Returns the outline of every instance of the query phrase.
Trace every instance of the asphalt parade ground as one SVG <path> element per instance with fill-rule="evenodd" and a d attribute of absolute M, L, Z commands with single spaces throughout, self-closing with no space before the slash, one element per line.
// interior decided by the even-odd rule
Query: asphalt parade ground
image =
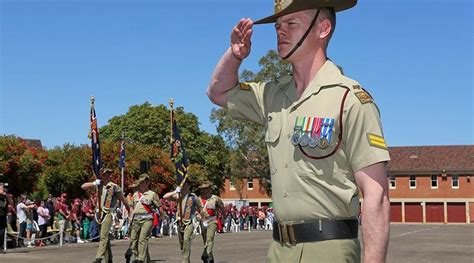
<path fill-rule="evenodd" d="M 389 263 L 425 262 L 474 263 L 474 224 L 466 225 L 419 225 L 391 224 L 391 231 L 390 244 L 387 259 Z M 246 231 L 238 233 L 217 234 L 214 255 L 216 263 L 239 262 L 265 262 L 266 252 L 271 239 L 271 231 Z M 62 247 L 55 245 L 43 247 L 14 249 L 8 250 L 6 254 L 0 254 L 0 263 L 27 262 L 41 263 L 62 262 L 90 262 L 94 259 L 98 243 L 88 243 L 84 244 L 66 244 Z M 181 262 L 178 240 L 176 236 L 171 237 L 167 236 L 150 240 L 150 253 L 152 262 Z M 112 249 L 114 258 L 113 262 L 125 262 L 124 254 L 129 242 L 125 240 L 112 241 Z M 191 262 L 201 262 L 200 257 L 203 247 L 203 242 L 199 235 L 192 240 Z"/>

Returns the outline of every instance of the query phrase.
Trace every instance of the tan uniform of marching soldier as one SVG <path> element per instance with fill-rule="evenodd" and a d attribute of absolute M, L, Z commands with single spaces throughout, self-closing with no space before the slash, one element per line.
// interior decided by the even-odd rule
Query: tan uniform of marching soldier
<path fill-rule="evenodd" d="M 203 206 L 198 196 L 191 192 L 192 182 L 187 178 L 181 189 L 179 186 L 175 191 L 167 193 L 163 196 L 163 198 L 174 201 L 179 201 L 179 193 L 182 197 L 181 206 L 181 217 L 178 222 L 180 222 L 180 229 L 183 233 L 182 256 L 182 263 L 190 263 L 191 241 L 194 229 L 192 221 L 197 212 L 202 215 L 202 210 Z"/>
<path fill-rule="evenodd" d="M 118 185 L 110 181 L 113 170 L 106 168 L 101 171 L 101 180 L 98 179 L 93 182 L 84 183 L 81 188 L 85 190 L 98 187 L 99 185 L 103 185 L 101 200 L 102 211 L 97 211 L 102 214 L 103 219 L 100 225 L 100 238 L 99 245 L 94 262 L 96 263 L 100 263 L 104 261 L 108 263 L 112 262 L 112 254 L 109 237 L 109 232 L 113 222 L 112 217 L 119 200 L 124 203 L 124 204 L 128 212 L 130 208 L 123 195 L 122 190 Z"/>
<path fill-rule="evenodd" d="M 327 58 L 327 47 L 335 26 L 335 12 L 353 7 L 357 0 L 275 0 L 275 14 L 254 23 L 275 23 L 279 56 L 292 64 L 292 74 L 267 83 L 238 83 L 238 69 L 243 59 L 250 54 L 253 20 L 243 18 L 233 30 L 231 36 L 231 46 L 222 57 L 215 69 L 208 92 L 211 101 L 227 109 L 232 117 L 254 121 L 266 127 L 265 140 L 267 145 L 272 183 L 272 197 L 277 221 L 273 231 L 273 240 L 267 253 L 267 262 L 357 262 L 361 260 L 357 218 L 359 203 L 359 188 L 363 195 L 363 223 L 364 261 L 369 262 L 384 262 L 388 244 L 390 206 L 387 187 L 386 162 L 390 159 L 384 138 L 378 109 L 370 95 L 355 81 L 343 75 L 336 65 Z"/>
<path fill-rule="evenodd" d="M 148 174 L 142 174 L 134 184 L 138 186 L 138 190 L 133 194 L 133 222 L 131 226 L 130 241 L 131 242 L 130 247 L 131 247 L 135 258 L 134 263 L 150 262 L 148 250 L 148 242 L 154 225 L 154 221 L 157 221 L 157 215 L 156 213 L 161 205 L 158 195 L 153 191 L 149 190 L 150 184 L 150 179 Z"/>
<path fill-rule="evenodd" d="M 214 243 L 214 238 L 217 231 L 217 220 L 218 212 L 224 208 L 224 205 L 221 198 L 217 196 L 212 194 L 212 185 L 210 181 L 205 181 L 199 186 L 200 194 L 200 198 L 203 205 L 202 219 L 202 223 L 203 227 L 202 232 L 204 244 L 204 249 L 203 253 L 201 257 L 204 263 L 214 263 L 213 249 Z"/>

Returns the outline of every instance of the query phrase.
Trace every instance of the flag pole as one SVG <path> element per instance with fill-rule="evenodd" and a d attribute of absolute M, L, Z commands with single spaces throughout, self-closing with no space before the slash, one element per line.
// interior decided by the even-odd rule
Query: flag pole
<path fill-rule="evenodd" d="M 99 143 L 98 140 L 98 135 L 96 132 L 98 124 L 97 121 L 95 111 L 95 99 L 93 95 L 92 95 L 90 100 L 91 102 L 91 114 L 90 118 L 91 122 L 91 132 L 90 130 L 91 142 L 92 153 L 93 165 L 92 170 L 94 175 L 96 179 L 101 179 L 100 171 L 100 167 L 101 164 L 99 160 L 96 165 L 98 165 L 99 167 L 98 171 L 96 173 L 94 166 L 94 164 L 96 161 L 94 157 L 95 156 L 94 149 L 94 136 L 96 136 L 97 143 Z M 95 215 L 96 221 L 99 225 L 101 224 L 103 219 L 102 216 L 102 203 L 101 199 L 102 195 L 102 186 L 101 184 L 97 186 L 97 199 Z M 96 156 L 96 158 L 101 158 L 99 154 L 99 157 Z"/>
<path fill-rule="evenodd" d="M 125 165 L 122 165 L 121 168 L 121 188 L 123 192 L 124 190 L 124 169 Z M 124 147 L 124 143 L 125 141 L 124 136 L 124 132 L 122 132 L 121 143 L 121 151 L 119 152 L 122 152 L 122 147 Z M 120 160 L 122 157 L 122 155 L 120 155 Z M 124 160 L 121 160 L 121 162 L 124 162 Z"/>
<path fill-rule="evenodd" d="M 183 250 L 184 237 L 184 233 L 182 231 L 182 195 L 180 191 L 178 194 L 178 201 L 177 199 L 178 204 L 178 208 L 177 215 L 179 219 L 178 222 L 178 233 L 177 233 L 180 245 L 181 250 Z M 174 103 L 174 99 L 170 97 L 169 101 L 170 111 L 170 140 L 170 144 L 171 150 L 173 147 L 174 140 L 173 135 L 173 131 L 174 111 L 174 107 L 173 109 Z M 182 186 L 179 183 L 178 186 Z"/>

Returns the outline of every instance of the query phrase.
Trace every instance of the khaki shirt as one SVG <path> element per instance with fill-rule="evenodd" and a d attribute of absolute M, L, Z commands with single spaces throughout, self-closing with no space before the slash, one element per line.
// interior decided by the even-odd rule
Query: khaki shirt
<path fill-rule="evenodd" d="M 116 184 L 112 182 L 108 182 L 102 189 L 101 201 L 104 212 L 108 212 L 116 207 L 120 197 L 123 194 L 121 188 Z M 110 203 L 109 208 L 105 207 L 108 202 Z M 107 198 L 110 194 L 109 200 L 107 200 Z"/>
<path fill-rule="evenodd" d="M 336 65 L 328 60 L 305 90 L 301 97 L 297 98 L 295 82 L 291 76 L 285 76 L 274 82 L 262 83 L 240 83 L 228 93 L 228 108 L 232 118 L 253 120 L 266 128 L 265 139 L 269 154 L 269 160 L 272 183 L 272 197 L 277 220 L 282 223 L 311 221 L 322 218 L 340 219 L 345 218 L 354 218 L 358 215 L 359 201 L 359 193 L 353 173 L 376 163 L 390 160 L 384 139 L 378 108 L 370 96 L 360 86 L 357 82 L 342 75 Z M 330 144 L 326 148 L 297 147 L 291 142 L 297 117 L 308 117 L 329 118 L 334 120 Z M 337 149 L 335 153 L 327 158 L 316 160 L 308 158 L 301 150 L 312 156 L 325 156 Z M 341 140 L 338 148 L 339 135 Z"/>
<path fill-rule="evenodd" d="M 186 208 L 187 204 L 188 196 L 192 195 L 194 198 L 194 206 L 192 209 L 194 212 L 194 213 L 190 214 L 189 220 L 191 220 L 195 216 L 195 212 L 199 212 L 201 212 L 201 211 L 203 207 L 201 200 L 198 196 L 193 193 L 192 193 L 185 195 L 182 200 L 182 205 L 181 209 L 182 213 L 181 215 L 184 219 L 185 218 Z M 184 222 L 187 223 L 189 222 Z"/>
<path fill-rule="evenodd" d="M 224 207 L 224 206 L 223 202 L 221 198 L 215 195 L 213 195 L 208 199 L 207 198 L 206 202 L 203 207 L 203 211 L 202 216 L 203 214 L 204 219 L 208 219 L 210 216 L 207 209 L 214 210 L 214 217 L 217 216 L 218 209 L 220 209 Z"/>
<path fill-rule="evenodd" d="M 133 200 L 134 214 L 145 214 L 149 213 L 142 204 L 148 205 L 149 208 L 156 211 L 161 205 L 159 197 L 154 191 L 149 190 L 147 191 L 141 195 L 141 199 L 140 201 L 139 193 L 138 191 L 133 194 Z"/>

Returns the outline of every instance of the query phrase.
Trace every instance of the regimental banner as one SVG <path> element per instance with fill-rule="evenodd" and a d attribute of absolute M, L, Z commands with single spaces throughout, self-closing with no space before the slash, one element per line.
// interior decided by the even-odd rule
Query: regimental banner
<path fill-rule="evenodd" d="M 174 108 L 171 108 L 171 120 L 172 130 L 170 143 L 171 143 L 170 155 L 170 159 L 175 163 L 176 171 L 176 181 L 177 185 L 181 185 L 182 180 L 186 177 L 189 161 L 185 151 L 184 144 L 180 135 L 180 130 L 179 130 L 175 116 Z"/>
<path fill-rule="evenodd" d="M 95 174 L 96 178 L 100 178 L 100 170 L 102 166 L 102 163 L 100 149 L 99 134 L 95 109 L 94 105 L 95 101 L 94 97 L 92 97 L 91 100 L 90 121 L 91 130 L 90 133 L 91 140 L 92 158 L 92 163 L 93 171 Z"/>

